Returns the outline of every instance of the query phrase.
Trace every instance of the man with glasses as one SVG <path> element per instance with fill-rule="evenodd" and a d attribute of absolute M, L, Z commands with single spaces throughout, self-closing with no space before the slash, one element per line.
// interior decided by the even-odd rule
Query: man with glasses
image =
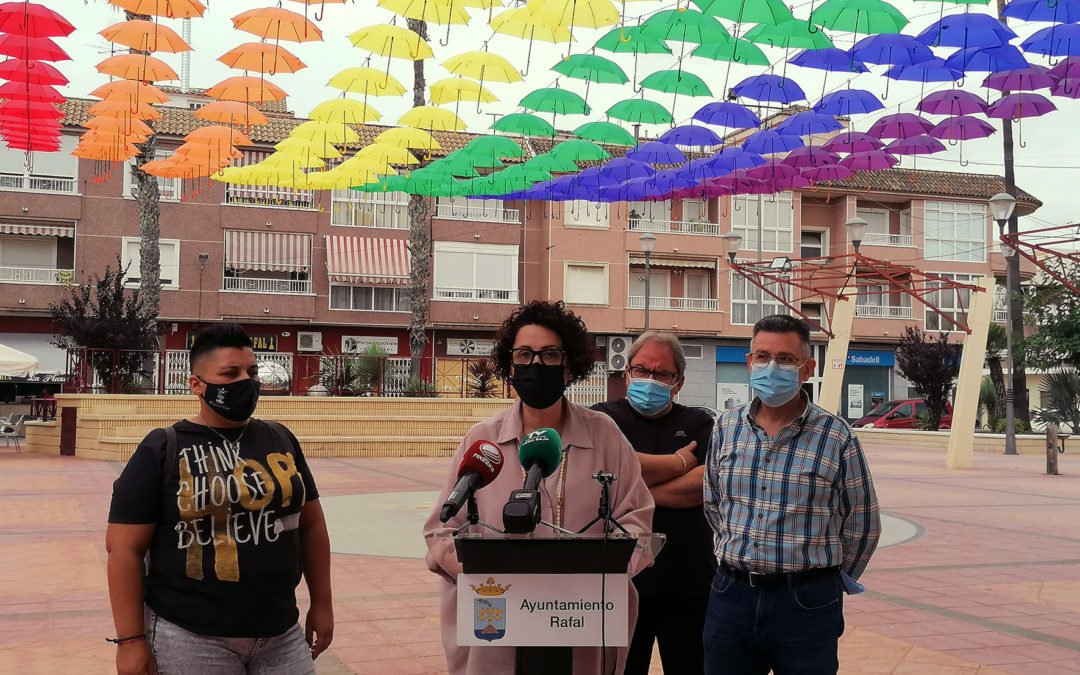
<path fill-rule="evenodd" d="M 668 539 L 656 562 L 633 579 L 640 598 L 639 611 L 624 675 L 644 675 L 649 672 L 654 640 L 658 644 L 664 672 L 693 675 L 702 673 L 704 653 L 701 640 L 710 584 L 715 570 L 711 532 L 701 507 L 704 460 L 714 422 L 704 410 L 682 406 L 672 400 L 683 386 L 686 361 L 682 346 L 674 335 L 649 331 L 638 338 L 629 349 L 626 373 L 627 397 L 593 406 L 613 418 L 638 455 L 643 477 L 656 503 L 652 530 L 666 534 Z"/>
<path fill-rule="evenodd" d="M 704 632 L 706 674 L 737 673 L 741 675 L 832 674 L 838 671 L 837 645 L 844 628 L 842 592 L 863 590 L 855 581 L 865 569 L 880 537 L 878 503 L 862 447 L 844 419 L 810 402 L 801 387 L 813 371 L 808 324 L 788 315 L 765 316 L 755 326 L 747 359 L 754 398 L 749 404 L 725 412 L 716 425 L 705 468 L 704 511 L 715 534 L 714 553 L 719 566 L 712 584 Z"/>

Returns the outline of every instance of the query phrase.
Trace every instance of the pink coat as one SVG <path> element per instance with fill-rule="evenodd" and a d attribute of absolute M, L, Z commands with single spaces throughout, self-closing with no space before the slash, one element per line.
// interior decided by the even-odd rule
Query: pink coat
<path fill-rule="evenodd" d="M 482 439 L 496 443 L 503 453 L 504 467 L 495 480 L 477 493 L 480 520 L 502 529 L 502 508 L 512 490 L 520 489 L 523 481 L 517 448 L 523 435 L 520 405 L 519 401 L 512 407 L 473 427 L 466 435 L 453 458 L 440 495 L 424 529 L 428 549 L 427 568 L 443 577 L 441 592 L 441 626 L 449 673 L 453 675 L 500 675 L 514 672 L 514 647 L 461 647 L 456 644 L 456 582 L 452 574 L 458 560 L 451 540 L 431 537 L 434 533 L 451 532 L 465 522 L 465 509 L 444 525 L 438 521 L 440 508 L 456 482 L 456 471 L 464 453 L 475 440 Z M 565 484 L 561 527 L 577 532 L 596 516 L 601 486 L 591 475 L 601 469 L 619 477 L 609 488 L 613 515 L 631 533 L 651 532 L 654 501 L 643 479 L 636 453 L 608 415 L 566 402 L 567 411 L 561 436 L 564 446 Z M 542 482 L 542 521 L 558 524 L 555 513 L 561 469 Z M 574 673 L 589 675 L 600 672 L 600 648 L 575 648 L 574 653 Z M 619 664 L 615 671 L 622 674 L 627 648 L 608 648 L 605 661 L 609 670 L 617 657 Z M 637 596 L 631 584 L 629 628 L 631 634 L 636 620 Z M 649 564 L 638 552 L 631 561 L 631 575 Z M 481 527 L 471 531 L 494 536 L 493 532 Z M 602 533 L 602 526 L 598 522 L 588 532 Z M 546 529 L 542 524 L 537 531 Z"/>

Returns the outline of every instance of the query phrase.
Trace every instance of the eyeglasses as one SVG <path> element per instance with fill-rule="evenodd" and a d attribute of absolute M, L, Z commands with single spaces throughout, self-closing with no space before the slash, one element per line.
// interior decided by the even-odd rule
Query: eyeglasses
<path fill-rule="evenodd" d="M 654 371 L 639 365 L 632 365 L 627 370 L 631 378 L 640 379 L 650 378 L 666 385 L 672 385 L 678 380 L 679 374 L 666 371 Z"/>
<path fill-rule="evenodd" d="M 774 361 L 781 370 L 795 370 L 802 366 L 808 359 L 801 360 L 797 357 L 790 355 L 782 355 L 774 356 L 766 352 L 755 352 L 749 354 L 751 365 L 758 368 L 768 367 Z"/>
<path fill-rule="evenodd" d="M 539 355 L 540 361 L 543 365 L 554 366 L 560 366 L 564 364 L 566 351 L 560 348 L 545 348 L 537 351 L 526 347 L 516 348 L 511 350 L 512 363 L 515 365 L 528 365 L 534 362 L 535 358 Z"/>

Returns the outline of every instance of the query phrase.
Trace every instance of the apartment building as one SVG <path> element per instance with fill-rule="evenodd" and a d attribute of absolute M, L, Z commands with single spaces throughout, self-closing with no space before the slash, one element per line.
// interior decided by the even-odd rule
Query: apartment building
<path fill-rule="evenodd" d="M 682 402 L 723 408 L 745 398 L 748 379 L 744 358 L 752 324 L 760 315 L 785 310 L 761 289 L 730 272 L 720 236 L 733 231 L 744 237 L 739 259 L 804 258 L 850 251 L 843 223 L 857 215 L 871 223 L 862 245 L 863 254 L 964 281 L 1005 273 L 985 199 L 1004 188 L 1001 177 L 947 172 L 892 170 L 780 195 L 610 204 L 439 199 L 431 201 L 431 284 L 425 372 L 446 393 L 461 391 L 462 361 L 489 354 L 495 329 L 516 305 L 537 298 L 561 299 L 582 316 L 597 339 L 598 361 L 593 377 L 578 388 L 583 402 L 622 394 L 620 371 L 628 343 L 645 328 L 645 258 L 639 237 L 646 232 L 657 237 L 649 261 L 649 327 L 678 333 L 686 347 L 689 367 Z M 407 195 L 398 193 L 322 192 L 161 179 L 161 317 L 168 368 L 186 375 L 184 348 L 200 325 L 220 319 L 240 322 L 254 336 L 269 387 L 302 395 L 311 382 L 302 363 L 317 355 L 356 352 L 378 343 L 391 357 L 395 368 L 406 369 L 410 307 L 406 288 L 409 270 Z M 126 166 L 105 166 L 70 156 L 92 101 L 67 101 L 62 152 L 35 156 L 28 166 L 22 153 L 0 150 L 0 342 L 38 355 L 43 371 L 64 372 L 64 355 L 52 345 L 48 307 L 66 295 L 68 283 L 83 283 L 120 259 L 133 262 L 127 276 L 134 287 L 138 277 L 138 215 Z M 878 294 L 869 289 L 859 298 L 847 377 L 868 407 L 873 397 L 907 396 L 907 384 L 894 372 L 892 351 L 904 325 L 947 329 L 939 317 L 900 292 Z M 161 156 L 180 144 L 184 135 L 203 123 L 191 114 L 206 99 L 198 92 L 175 95 L 155 124 Z M 299 122 L 279 101 L 266 110 L 271 123 L 248 130 L 253 143 L 238 164 L 258 161 Z M 438 134 L 443 154 L 464 146 L 471 134 Z M 1024 192 L 1017 202 L 1021 216 L 1034 211 L 1041 203 Z M 937 304 L 960 312 L 967 300 L 941 296 Z M 184 390 L 182 379 L 166 375 L 162 388 Z M 825 335 L 814 341 L 819 364 L 823 364 Z M 826 309 L 806 302 L 800 310 L 818 316 Z M 362 145 L 382 129 L 362 129 Z"/>

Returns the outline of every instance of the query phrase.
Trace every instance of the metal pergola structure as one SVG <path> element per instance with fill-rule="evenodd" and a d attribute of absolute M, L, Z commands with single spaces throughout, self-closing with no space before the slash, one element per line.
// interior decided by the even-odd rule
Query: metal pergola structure
<path fill-rule="evenodd" d="M 1075 293 L 1080 294 L 1076 279 L 1069 279 L 1065 271 L 1065 262 L 1080 263 L 1080 251 L 1077 247 L 1080 243 L 1080 224 L 1071 224 L 1015 233 L 1004 232 L 999 238 L 1004 245 L 1014 250 L 1041 270 Z"/>

